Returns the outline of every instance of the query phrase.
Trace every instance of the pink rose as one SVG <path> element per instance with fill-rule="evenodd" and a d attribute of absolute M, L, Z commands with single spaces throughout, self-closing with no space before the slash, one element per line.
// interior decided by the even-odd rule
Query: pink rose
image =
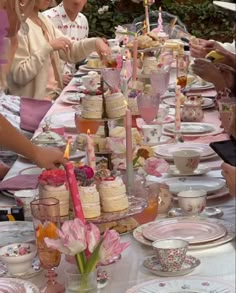
<path fill-rule="evenodd" d="M 148 175 L 157 176 L 155 177 L 160 177 L 162 173 L 166 173 L 169 169 L 169 165 L 164 159 L 160 159 L 153 157 L 149 158 L 145 161 L 144 169 Z"/>

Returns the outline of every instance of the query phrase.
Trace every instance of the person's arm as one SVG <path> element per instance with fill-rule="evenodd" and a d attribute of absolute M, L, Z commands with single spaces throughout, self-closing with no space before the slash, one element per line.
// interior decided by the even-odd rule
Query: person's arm
<path fill-rule="evenodd" d="M 52 46 L 42 37 L 40 44 L 38 44 L 38 49 L 32 52 L 30 50 L 30 45 L 29 38 L 31 38 L 30 31 L 28 36 L 23 35 L 20 33 L 18 33 L 18 47 L 16 51 L 11 69 L 12 79 L 13 77 L 14 82 L 20 85 L 25 85 L 37 76 L 38 73 L 45 64 L 45 61 L 49 58 L 50 54 L 53 50 Z"/>
<path fill-rule="evenodd" d="M 5 148 L 15 152 L 22 155 L 26 157 L 42 168 L 46 168 L 48 169 L 55 168 L 59 165 L 64 163 L 63 154 L 59 149 L 55 148 L 46 148 L 40 147 L 35 145 L 16 129 L 0 114 L 0 145 Z"/>
<path fill-rule="evenodd" d="M 236 167 L 230 165 L 225 163 L 223 163 L 221 167 L 222 169 L 222 174 L 224 177 L 226 181 L 227 187 L 229 188 L 229 192 L 232 196 L 236 196 Z"/>

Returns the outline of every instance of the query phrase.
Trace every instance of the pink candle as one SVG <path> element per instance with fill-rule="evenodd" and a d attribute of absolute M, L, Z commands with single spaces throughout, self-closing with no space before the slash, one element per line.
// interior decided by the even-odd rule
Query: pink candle
<path fill-rule="evenodd" d="M 132 81 L 135 82 L 137 78 L 137 63 L 138 59 L 137 61 L 138 55 L 138 42 L 137 38 L 134 39 L 133 48 L 133 66 Z"/>
<path fill-rule="evenodd" d="M 145 16 L 147 29 L 147 33 L 151 32 L 150 31 L 150 27 L 149 14 L 149 8 L 148 4 L 146 5 L 145 6 Z"/>
<path fill-rule="evenodd" d="M 74 167 L 72 163 L 71 162 L 67 162 L 65 165 L 65 169 L 66 171 L 69 188 L 72 199 L 74 210 L 75 216 L 80 219 L 84 224 L 85 222 L 85 220 L 83 212 L 80 198 L 78 188 L 77 183 L 74 172 Z"/>
<path fill-rule="evenodd" d="M 180 114 L 181 102 L 181 86 L 177 85 L 176 88 L 176 94 L 175 111 L 175 131 L 178 131 L 178 133 L 181 129 L 181 118 Z"/>
<path fill-rule="evenodd" d="M 94 142 L 92 136 L 90 135 L 90 131 L 88 128 L 87 135 L 87 156 L 88 164 L 93 170 L 95 174 L 96 171 L 96 160 L 94 148 Z"/>
<path fill-rule="evenodd" d="M 162 11 L 161 7 L 159 7 L 158 20 L 158 32 L 162 32 L 163 31 L 163 27 L 162 22 L 163 24 L 162 15 Z"/>
<path fill-rule="evenodd" d="M 133 161 L 132 142 L 132 117 L 131 112 L 128 108 L 126 111 L 125 121 L 126 137 L 126 165 L 127 183 L 127 190 L 128 194 L 131 194 L 132 189 L 133 185 Z"/>

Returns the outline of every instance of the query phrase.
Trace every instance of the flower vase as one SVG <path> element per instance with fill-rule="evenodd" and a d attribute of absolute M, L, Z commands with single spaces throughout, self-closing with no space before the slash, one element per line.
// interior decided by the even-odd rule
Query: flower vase
<path fill-rule="evenodd" d="M 79 273 L 76 267 L 70 267 L 66 272 L 66 282 L 65 286 L 66 290 L 66 293 L 93 293 L 97 292 L 97 271 L 95 270 L 87 274 L 83 274 Z"/>

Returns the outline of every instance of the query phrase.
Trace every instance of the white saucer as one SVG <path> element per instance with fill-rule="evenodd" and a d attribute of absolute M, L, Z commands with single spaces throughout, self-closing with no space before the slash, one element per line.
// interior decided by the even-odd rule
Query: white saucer
<path fill-rule="evenodd" d="M 171 272 L 162 271 L 161 266 L 158 261 L 156 256 L 149 257 L 145 259 L 143 263 L 144 267 L 150 271 L 152 273 L 159 276 L 167 277 L 171 277 L 182 276 L 188 274 L 193 271 L 196 267 L 200 265 L 200 260 L 190 255 L 186 255 L 186 256 L 185 260 L 180 270 L 179 271 Z"/>
<path fill-rule="evenodd" d="M 208 167 L 204 165 L 198 165 L 197 170 L 196 168 L 193 172 L 189 173 L 182 173 L 177 169 L 175 165 L 174 166 L 170 166 L 170 168 L 168 174 L 174 176 L 189 176 L 202 175 L 208 173 L 211 169 Z"/>
<path fill-rule="evenodd" d="M 150 147 L 164 144 L 168 143 L 172 141 L 172 138 L 168 136 L 161 136 L 160 139 L 160 141 L 152 143 L 148 142 L 142 142 L 142 145 L 150 146 Z"/>

